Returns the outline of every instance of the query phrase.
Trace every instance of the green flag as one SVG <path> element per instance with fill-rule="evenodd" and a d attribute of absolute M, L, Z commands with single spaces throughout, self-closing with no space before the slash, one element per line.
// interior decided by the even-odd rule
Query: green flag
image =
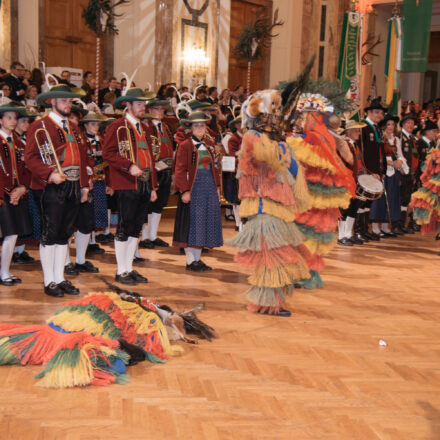
<path fill-rule="evenodd" d="M 403 11 L 403 40 L 402 63 L 402 72 L 426 72 L 427 66 L 432 9 L 433 0 L 404 0 Z"/>

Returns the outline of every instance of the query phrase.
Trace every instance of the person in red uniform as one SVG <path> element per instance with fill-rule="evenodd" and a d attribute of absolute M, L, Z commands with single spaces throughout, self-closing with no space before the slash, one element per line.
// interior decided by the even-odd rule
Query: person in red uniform
<path fill-rule="evenodd" d="M 115 192 L 117 200 L 119 216 L 115 239 L 115 250 L 117 265 L 116 281 L 129 285 L 148 282 L 148 280 L 133 269 L 133 260 L 137 248 L 139 235 L 146 216 L 149 203 L 157 199 L 157 178 L 149 128 L 143 122 L 146 111 L 146 102 L 154 98 L 154 96 L 147 96 L 141 88 L 130 88 L 125 95 L 116 99 L 115 105 L 119 107 L 125 106 L 126 110 L 125 116 L 113 122 L 107 129 L 103 149 L 103 160 L 109 163 L 109 185 Z"/>
<path fill-rule="evenodd" d="M 170 103 L 166 100 L 153 99 L 147 103 L 147 110 L 151 116 L 146 120 L 146 124 L 152 136 L 151 141 L 157 174 L 158 183 L 157 200 L 149 205 L 148 210 L 148 223 L 143 227 L 142 234 L 142 239 L 138 247 L 151 249 L 156 246 L 161 247 L 169 247 L 168 243 L 157 237 L 158 228 L 163 210 L 167 204 L 171 189 L 173 158 L 173 141 L 172 134 L 169 128 L 163 120 L 166 108 Z"/>
<path fill-rule="evenodd" d="M 40 242 L 40 256 L 44 277 L 44 290 L 47 295 L 61 298 L 65 294 L 76 295 L 80 290 L 73 286 L 69 281 L 64 279 L 64 266 L 68 249 L 68 240 L 72 236 L 80 207 L 80 203 L 87 201 L 89 189 L 89 180 L 86 167 L 87 167 L 86 145 L 78 127 L 72 123 L 68 119 L 71 112 L 73 99 L 82 96 L 72 92 L 66 84 L 59 84 L 54 86 L 48 91 L 37 96 L 37 102 L 41 105 L 50 105 L 52 108 L 49 114 L 31 124 L 28 130 L 25 151 L 25 164 L 32 174 L 33 184 L 43 188 L 41 199 L 42 219 L 42 234 Z M 50 143 L 54 148 L 61 170 L 56 164 L 55 156 L 46 157 L 44 153 L 39 148 Z"/>
<path fill-rule="evenodd" d="M 25 107 L 15 106 L 11 103 L 0 106 L 0 180 L 1 184 L 0 195 L 3 201 L 0 207 L 0 225 L 3 236 L 3 240 L 1 253 L 0 284 L 8 287 L 18 283 L 22 280 L 12 275 L 9 270 L 16 242 L 18 236 L 25 236 L 31 234 L 32 228 L 29 212 L 27 199 L 25 195 L 30 182 L 30 176 L 25 167 L 22 158 L 22 152 L 24 146 L 19 137 L 14 131 L 17 124 L 18 113 L 26 113 Z"/>

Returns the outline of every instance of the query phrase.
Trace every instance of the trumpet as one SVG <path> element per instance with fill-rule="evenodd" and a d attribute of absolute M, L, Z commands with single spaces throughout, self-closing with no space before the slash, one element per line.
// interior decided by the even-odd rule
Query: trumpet
<path fill-rule="evenodd" d="M 161 140 L 160 136 L 157 136 L 151 135 L 152 144 L 152 148 L 153 156 L 156 162 L 159 159 L 161 150 Z"/>
<path fill-rule="evenodd" d="M 57 172 L 63 177 L 67 177 L 63 171 L 58 159 L 56 152 L 51 139 L 49 133 L 46 128 L 40 128 L 35 131 L 34 135 L 40 154 L 43 163 L 49 166 L 56 168 Z"/>
<path fill-rule="evenodd" d="M 117 141 L 120 155 L 134 163 L 136 162 L 135 158 L 132 144 L 131 133 L 129 129 L 126 125 L 123 125 L 118 128 L 116 133 L 117 137 Z M 125 140 L 122 134 L 125 130 Z"/>

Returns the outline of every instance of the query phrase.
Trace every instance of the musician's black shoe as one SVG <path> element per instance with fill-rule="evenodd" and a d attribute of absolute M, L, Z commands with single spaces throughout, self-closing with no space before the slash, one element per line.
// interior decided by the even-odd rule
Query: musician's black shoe
<path fill-rule="evenodd" d="M 137 257 L 135 256 L 133 260 L 133 263 L 141 263 L 146 261 L 146 259 L 142 257 Z"/>
<path fill-rule="evenodd" d="M 96 244 L 89 244 L 87 250 L 86 255 L 97 255 L 105 253 L 105 250 L 95 243 Z"/>
<path fill-rule="evenodd" d="M 411 235 L 415 234 L 415 232 L 412 228 L 408 226 L 408 228 L 405 228 L 407 232 L 406 233 Z"/>
<path fill-rule="evenodd" d="M 421 226 L 415 223 L 412 225 L 412 229 L 416 232 L 420 232 L 421 230 Z"/>
<path fill-rule="evenodd" d="M 15 285 L 16 284 L 21 284 L 22 282 L 23 281 L 19 278 L 14 276 L 15 275 L 10 275 L 10 280 L 11 278 Z"/>
<path fill-rule="evenodd" d="M 154 246 L 163 247 L 169 247 L 169 244 L 163 240 L 159 238 L 154 239 L 152 242 Z"/>
<path fill-rule="evenodd" d="M 114 234 L 110 233 L 106 234 L 100 234 L 96 235 L 95 239 L 98 243 L 107 244 L 114 241 Z"/>
<path fill-rule="evenodd" d="M 85 263 L 84 264 L 80 264 L 76 263 L 75 266 L 74 266 L 77 271 L 81 273 L 98 273 L 99 271 L 99 269 L 93 265 L 90 261 L 85 261 Z"/>
<path fill-rule="evenodd" d="M 149 249 L 154 249 L 155 245 L 154 244 L 151 240 L 147 239 L 146 239 L 139 242 L 139 246 L 140 248 Z"/>
<path fill-rule="evenodd" d="M 7 278 L 3 279 L 0 279 L 0 285 L 1 285 L 5 286 L 10 287 L 14 286 L 15 283 L 11 276 Z"/>
<path fill-rule="evenodd" d="M 435 238 L 435 240 L 440 240 L 440 233 L 438 233 Z"/>
<path fill-rule="evenodd" d="M 18 253 L 16 252 L 14 253 L 12 258 L 12 262 L 18 264 L 29 264 L 35 262 L 35 259 L 30 256 L 26 251 L 21 252 L 23 253 Z"/>
<path fill-rule="evenodd" d="M 394 238 L 398 236 L 392 232 L 386 232 L 382 230 L 381 229 L 380 235 L 379 233 L 381 239 L 382 238 Z"/>
<path fill-rule="evenodd" d="M 355 233 L 355 237 L 359 240 L 365 243 L 369 242 L 370 240 L 361 233 L 357 233 L 356 235 Z"/>
<path fill-rule="evenodd" d="M 345 246 L 353 246 L 353 242 L 348 239 L 348 238 L 345 237 L 341 239 L 338 239 L 338 244 Z"/>
<path fill-rule="evenodd" d="M 373 235 L 374 234 L 370 234 L 367 230 L 367 232 L 363 232 L 362 235 L 370 241 L 376 241 L 378 240 L 374 240 Z"/>
<path fill-rule="evenodd" d="M 137 283 L 148 283 L 148 279 L 140 274 L 135 270 L 132 270 L 129 274 L 133 280 Z"/>
<path fill-rule="evenodd" d="M 352 242 L 355 245 L 363 245 L 364 243 L 364 241 L 355 236 L 353 236 L 347 239 Z"/>
<path fill-rule="evenodd" d="M 203 266 L 202 266 L 200 261 L 193 261 L 192 263 L 188 265 L 188 263 L 186 266 L 186 270 L 188 270 L 196 272 L 203 272 L 204 270 Z"/>
<path fill-rule="evenodd" d="M 202 248 L 202 253 L 209 253 L 209 249 L 207 248 Z"/>
<path fill-rule="evenodd" d="M 135 281 L 128 272 L 125 272 L 121 274 L 117 274 L 115 277 L 115 281 L 126 285 L 135 285 L 136 283 Z"/>
<path fill-rule="evenodd" d="M 183 255 L 185 254 L 185 249 L 183 248 L 179 248 L 179 253 Z"/>
<path fill-rule="evenodd" d="M 371 238 L 372 241 L 380 241 L 380 235 L 375 233 L 370 233 L 372 234 L 369 234 Z"/>
<path fill-rule="evenodd" d="M 202 266 L 202 270 L 205 271 L 212 271 L 212 267 L 208 266 L 201 260 L 199 260 L 200 265 Z"/>
<path fill-rule="evenodd" d="M 58 284 L 58 287 L 62 290 L 64 294 L 74 295 L 78 295 L 80 292 L 80 290 L 74 286 L 73 286 L 71 282 L 67 280 L 65 280 Z"/>
<path fill-rule="evenodd" d="M 393 226 L 392 231 L 392 233 L 398 236 L 400 236 L 404 235 L 404 232 L 400 229 L 399 225 L 395 225 L 397 226 Z"/>
<path fill-rule="evenodd" d="M 64 267 L 64 274 L 66 275 L 70 275 L 75 276 L 79 275 L 79 271 L 76 269 L 74 264 L 72 263 L 70 263 Z"/>
<path fill-rule="evenodd" d="M 50 284 L 44 287 L 44 291 L 46 295 L 54 297 L 64 297 L 64 293 L 62 289 L 54 282 L 51 282 Z"/>

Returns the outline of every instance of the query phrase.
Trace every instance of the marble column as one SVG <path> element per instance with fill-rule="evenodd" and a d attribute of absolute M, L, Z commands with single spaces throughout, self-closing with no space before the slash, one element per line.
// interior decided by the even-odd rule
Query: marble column
<path fill-rule="evenodd" d="M 174 0 L 156 0 L 156 26 L 155 63 L 155 85 L 154 89 L 157 90 L 160 86 L 160 85 L 171 81 L 172 71 L 172 64 L 173 50 L 172 46 L 173 40 L 172 36 L 173 30 L 173 16 Z"/>
<path fill-rule="evenodd" d="M 0 20 L 1 24 L 0 31 L 0 67 L 1 67 L 9 71 L 10 64 L 17 59 L 18 53 L 18 9 L 17 0 L 4 0 L 1 2 L 0 15 Z"/>

